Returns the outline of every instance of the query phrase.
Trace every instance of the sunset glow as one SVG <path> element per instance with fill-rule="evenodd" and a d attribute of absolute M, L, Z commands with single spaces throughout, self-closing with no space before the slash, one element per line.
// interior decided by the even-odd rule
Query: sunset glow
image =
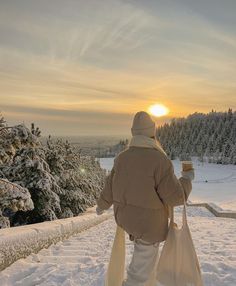
<path fill-rule="evenodd" d="M 158 117 L 164 116 L 168 114 L 169 112 L 168 108 L 161 104 L 157 104 L 153 105 L 149 107 L 149 111 L 151 114 L 152 115 Z"/>
<path fill-rule="evenodd" d="M 66 136 L 75 135 L 105 135 L 130 134 L 130 126 L 135 113 L 144 109 L 148 111 L 151 104 L 164 104 L 164 107 L 152 107 L 150 113 L 157 117 L 160 125 L 170 121 L 174 117 L 184 117 L 196 111 L 206 113 L 212 110 L 223 111 L 229 108 L 236 109 L 236 83 L 235 79 L 236 53 L 236 19 L 235 15 L 236 1 L 218 1 L 212 10 L 213 0 L 198 1 L 122 0 L 108 0 L 74 1 L 53 0 L 47 1 L 14 0 L 10 1 L 0 1 L 0 92 L 0 111 L 11 126 L 23 122 L 28 126 L 34 121 L 42 130 L 43 134 L 53 134 Z"/>

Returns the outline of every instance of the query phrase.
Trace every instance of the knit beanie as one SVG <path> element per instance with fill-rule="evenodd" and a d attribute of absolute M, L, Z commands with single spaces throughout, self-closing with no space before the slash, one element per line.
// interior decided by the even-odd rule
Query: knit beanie
<path fill-rule="evenodd" d="M 154 122 L 149 114 L 143 111 L 141 111 L 136 113 L 133 120 L 133 124 L 131 130 L 131 132 L 133 136 L 138 135 L 143 135 L 148 137 L 152 137 L 155 136 L 156 127 L 155 126 L 155 122 Z"/>

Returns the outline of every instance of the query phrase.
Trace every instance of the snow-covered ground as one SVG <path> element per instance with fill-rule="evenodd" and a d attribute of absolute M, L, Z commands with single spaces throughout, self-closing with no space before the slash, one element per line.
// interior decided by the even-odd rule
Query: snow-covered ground
<path fill-rule="evenodd" d="M 95 211 L 95 207 L 92 208 L 88 208 L 86 212 L 78 216 L 69 218 L 56 220 L 52 221 L 47 221 L 40 223 L 35 224 L 9 228 L 0 229 L 0 270 L 4 269 L 18 259 L 23 258 L 27 256 L 32 253 L 36 253 L 43 248 L 47 248 L 52 244 L 63 240 L 73 235 L 83 231 L 95 225 L 100 223 L 114 214 L 110 209 L 105 215 L 101 216 L 97 216 Z"/>
<path fill-rule="evenodd" d="M 27 258 L 19 260 L 1 272 L 0 273 L 0 285 L 3 286 L 54 286 L 58 285 L 67 286 L 104 286 L 103 281 L 110 254 L 115 231 L 115 223 L 112 217 L 93 227 L 56 244 L 42 250 L 37 254 L 31 254 Z M 204 208 L 198 207 L 188 207 L 188 220 L 195 246 L 201 266 L 205 286 L 236 286 L 236 219 L 219 218 L 215 217 Z M 204 201 L 213 202 L 219 204 L 223 207 L 236 209 L 236 190 L 235 186 L 236 180 L 236 166 L 225 166 L 195 162 L 196 177 L 190 199 L 193 201 Z M 132 254 L 133 244 L 127 238 L 126 243 L 127 252 L 126 263 L 128 265 Z M 109 170 L 113 164 L 113 158 L 109 159 L 100 159 L 102 166 Z M 177 175 L 180 175 L 180 161 L 173 161 Z M 179 223 L 181 219 L 181 208 L 176 208 L 176 219 Z M 86 221 L 94 219 L 94 212 L 86 214 Z"/>
<path fill-rule="evenodd" d="M 222 208 L 228 210 L 232 210 L 236 211 L 236 165 L 221 165 L 205 163 L 201 163 L 196 160 L 194 161 L 195 175 L 195 179 L 193 182 L 193 189 L 191 194 L 189 198 L 192 202 L 211 202 L 216 204 Z M 102 167 L 108 170 L 112 169 L 113 163 L 114 158 L 100 158 L 100 163 Z M 173 163 L 175 170 L 177 176 L 180 176 L 181 168 L 181 162 L 178 160 L 174 160 Z"/>
<path fill-rule="evenodd" d="M 113 218 L 112 218 L 86 231 L 41 251 L 37 254 L 30 255 L 25 259 L 21 259 L 0 273 L 0 286 L 32 286 L 36 285 L 43 286 L 104 286 L 103 282 L 104 276 L 108 262 L 115 231 L 115 223 Z M 196 249 L 200 262 L 205 286 L 236 286 L 236 235 L 235 220 L 231 219 L 226 219 L 213 217 L 205 208 L 196 208 L 192 207 L 188 209 L 188 219 Z M 127 237 L 126 241 L 127 255 L 126 264 L 130 262 L 133 246 Z M 177 218 L 180 219 L 181 214 L 179 209 L 176 213 Z"/>

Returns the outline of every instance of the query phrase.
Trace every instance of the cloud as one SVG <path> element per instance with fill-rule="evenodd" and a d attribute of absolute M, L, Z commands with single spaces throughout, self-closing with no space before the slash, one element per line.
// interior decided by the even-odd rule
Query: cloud
<path fill-rule="evenodd" d="M 19 124 L 23 122 L 28 126 L 33 122 L 42 129 L 43 135 L 49 135 L 47 134 L 68 136 L 73 135 L 105 135 L 110 136 L 117 135 L 130 136 L 130 130 L 134 114 L 130 113 L 99 112 L 95 112 L 90 110 L 85 111 L 79 110 L 60 110 L 48 108 L 39 108 L 30 106 L 28 107 L 16 105 L 1 105 L 1 110 L 2 114 L 6 119 L 11 118 L 11 120 L 6 120 L 10 124 Z M 166 117 L 155 119 L 157 125 L 170 121 L 172 117 L 168 116 L 164 116 Z"/>
<path fill-rule="evenodd" d="M 6 29 L 1 32 L 4 34 L 5 45 L 15 44 L 22 51 L 48 55 L 51 59 L 58 58 L 68 62 L 73 61 L 79 61 L 83 58 L 100 58 L 104 53 L 117 51 L 119 53 L 132 50 L 136 48 L 146 41 L 146 38 L 151 36 L 151 31 L 148 29 L 155 24 L 153 17 L 132 5 L 113 0 L 93 1 L 88 2 L 80 1 L 70 1 L 66 10 L 64 1 L 53 0 L 49 3 L 44 1 L 39 1 L 43 3 L 34 2 L 34 5 L 28 1 L 22 0 L 20 6 L 17 1 L 13 1 L 15 5 L 5 5 L 0 13 L 1 18 L 0 22 L 1 26 Z M 13 41 L 12 34 L 17 42 Z M 26 45 L 25 41 L 29 42 Z"/>
<path fill-rule="evenodd" d="M 76 118 L 74 117 L 83 118 L 85 117 L 93 120 L 100 117 L 104 117 L 105 120 L 113 119 L 116 120 L 120 118 L 122 115 L 126 119 L 130 117 L 130 114 L 122 113 L 106 112 L 102 112 L 87 110 L 86 111 L 80 110 L 72 110 L 60 109 L 44 108 L 40 108 L 32 106 L 7 105 L 1 105 L 2 110 L 6 112 L 10 112 L 21 113 L 25 114 L 28 113 L 36 115 L 40 115 L 50 117 L 54 117 L 63 119 L 64 118 Z"/>
<path fill-rule="evenodd" d="M 149 105 L 158 102 L 165 104 L 171 109 L 171 116 L 178 115 L 182 116 L 197 110 L 208 111 L 212 109 L 236 107 L 235 97 L 236 39 L 235 31 L 228 25 L 235 21 L 230 12 L 230 21 L 226 16 L 231 5 L 220 5 L 223 14 L 214 7 L 215 13 L 211 12 L 211 0 L 195 4 L 191 1 L 152 0 L 140 1 L 103 0 L 77 1 L 68 0 L 67 5 L 64 0 L 39 1 L 1 1 L 0 8 L 0 76 L 1 104 L 7 108 L 8 115 L 12 118 L 23 120 L 24 113 L 29 120 L 46 118 L 56 122 L 56 118 L 61 123 L 64 115 L 65 120 L 75 124 L 77 114 L 84 118 L 82 130 L 97 131 L 98 127 L 93 128 L 92 120 L 96 126 L 96 118 L 100 118 L 101 122 L 109 121 L 120 130 L 124 127 L 125 121 L 128 127 L 132 114 L 139 110 L 147 110 Z M 65 132 L 74 129 L 67 126 Z M 48 123 L 42 121 L 46 128 Z M 85 119 L 89 120 L 87 126 Z"/>
<path fill-rule="evenodd" d="M 103 135 L 109 132 L 107 135 L 129 134 L 129 124 L 126 123 L 131 121 L 131 114 L 108 112 L 102 112 L 74 110 L 60 110 L 48 108 L 27 107 L 16 105 L 1 105 L 1 110 L 3 115 L 7 120 L 10 116 L 9 124 L 18 124 L 23 122 L 29 126 L 33 121 L 41 128 L 44 135 L 52 134 L 55 135 L 99 135 Z"/>

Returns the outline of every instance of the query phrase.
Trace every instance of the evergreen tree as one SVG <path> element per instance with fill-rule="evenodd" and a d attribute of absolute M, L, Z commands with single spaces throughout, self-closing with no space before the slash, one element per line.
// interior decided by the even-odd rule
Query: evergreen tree
<path fill-rule="evenodd" d="M 46 147 L 39 142 L 40 130 L 32 124 L 31 130 L 23 125 L 8 127 L 4 125 L 4 121 L 0 120 L 1 128 L 6 129 L 6 132 L 0 132 L 0 175 L 4 181 L 0 187 L 3 186 L 0 197 L 0 220 L 3 226 L 9 226 L 9 221 L 14 225 L 38 222 L 77 215 L 88 207 L 94 205 L 99 194 L 103 186 L 105 177 L 105 170 L 101 169 L 99 164 L 94 157 L 88 156 L 83 156 L 77 151 L 67 142 L 60 141 L 54 142 L 49 138 Z M 17 191 L 18 197 L 11 196 L 15 192 L 10 192 L 9 186 L 13 186 Z M 9 202 L 8 207 L 4 202 L 12 197 L 13 202 Z"/>
<path fill-rule="evenodd" d="M 235 144 L 232 149 L 230 156 L 230 163 L 236 165 L 236 144 Z"/>
<path fill-rule="evenodd" d="M 120 140 L 117 145 L 116 143 L 114 146 L 109 147 L 105 150 L 103 152 L 99 152 L 99 154 L 97 154 L 97 157 L 101 158 L 102 156 L 103 158 L 110 157 L 114 157 L 119 153 L 124 150 L 128 147 L 129 141 L 130 140 L 126 139 L 124 140 Z"/>
<path fill-rule="evenodd" d="M 47 142 L 47 148 L 46 159 L 50 167 L 50 169 L 54 177 L 57 178 L 57 183 L 64 191 L 59 195 L 61 203 L 61 212 L 60 217 L 66 217 L 76 215 L 85 210 L 86 207 L 94 205 L 96 199 L 102 189 L 105 177 L 105 171 L 101 169 L 99 163 L 93 157 L 87 156 L 81 156 L 76 151 L 69 143 L 58 140 L 54 143 L 50 138 Z"/>
<path fill-rule="evenodd" d="M 32 140 L 27 140 L 26 135 L 23 131 L 24 127 L 22 126 L 13 127 L 8 127 L 3 117 L 1 117 L 0 120 L 0 228 L 6 227 L 10 227 L 10 217 L 13 217 L 16 212 L 21 211 L 25 211 L 32 210 L 34 206 L 30 195 L 29 191 L 16 182 L 13 183 L 7 180 L 7 175 L 10 171 L 10 166 L 18 148 L 22 143 L 18 135 L 23 134 L 22 140 L 24 140 L 24 144 L 26 144 Z"/>
<path fill-rule="evenodd" d="M 192 156 L 198 157 L 200 161 L 204 161 L 204 158 L 207 157 L 209 162 L 221 163 L 226 164 L 234 162 L 232 158 L 234 153 L 234 147 L 236 144 L 236 113 L 231 108 L 226 112 L 217 112 L 213 110 L 209 114 L 197 113 L 192 114 L 185 118 L 175 118 L 168 124 L 166 123 L 157 129 L 157 137 L 160 141 L 169 156 L 172 158 L 178 157 L 182 159 L 188 158 Z"/>

